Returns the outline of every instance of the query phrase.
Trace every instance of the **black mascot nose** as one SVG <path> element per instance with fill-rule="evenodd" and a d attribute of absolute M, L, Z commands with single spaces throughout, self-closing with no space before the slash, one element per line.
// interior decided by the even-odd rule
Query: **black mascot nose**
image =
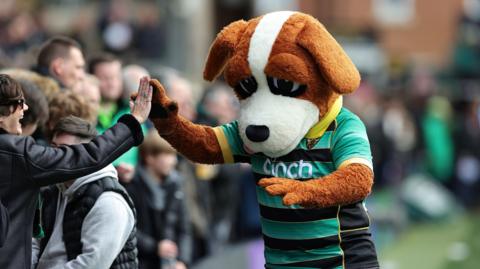
<path fill-rule="evenodd" d="M 262 142 L 268 139 L 269 135 L 269 129 L 267 126 L 261 125 L 248 125 L 246 129 L 246 135 L 248 139 L 254 142 Z"/>

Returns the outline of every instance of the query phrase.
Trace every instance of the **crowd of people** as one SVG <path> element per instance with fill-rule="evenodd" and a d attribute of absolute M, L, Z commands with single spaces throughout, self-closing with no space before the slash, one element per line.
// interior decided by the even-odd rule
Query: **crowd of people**
<path fill-rule="evenodd" d="M 219 250 L 229 242 L 259 235 L 259 220 L 242 223 L 245 214 L 252 215 L 251 205 L 255 206 L 255 196 L 249 196 L 244 207 L 240 200 L 238 189 L 250 175 L 248 167 L 233 165 L 219 167 L 194 164 L 178 155 L 175 151 L 152 127 L 151 123 L 147 121 L 140 126 L 145 139 L 139 148 L 133 147 L 100 171 L 72 179 L 71 171 L 64 177 L 52 175 L 49 183 L 70 180 L 56 185 L 42 187 L 37 198 L 38 202 L 34 215 L 32 264 L 33 268 L 93 268 L 109 268 L 110 264 L 135 268 L 134 261 L 137 257 L 141 268 L 185 268 L 197 261 Z M 104 134 L 131 111 L 131 94 L 137 91 L 141 78 L 151 75 L 140 65 L 123 65 L 121 60 L 112 54 L 106 53 L 95 55 L 86 61 L 78 41 L 64 36 L 56 36 L 44 42 L 38 54 L 37 64 L 31 69 L 6 68 L 0 71 L 5 78 L 18 84 L 22 91 L 17 93 L 24 107 L 14 105 L 13 111 L 21 111 L 21 127 L 15 134 L 33 137 L 38 144 L 63 149 L 63 145 L 87 144 L 99 134 Z M 180 114 L 188 119 L 210 125 L 224 124 L 233 120 L 237 117 L 238 103 L 232 92 L 226 85 L 219 83 L 212 86 L 201 100 L 201 109 L 197 109 L 192 97 L 192 84 L 175 70 L 167 69 L 162 73 L 157 75 L 165 86 L 169 96 L 178 102 Z M 2 190 L 2 201 L 11 212 L 8 195 Z M 0 261 L 7 269 L 13 263 Z M 7 251 L 7 246 L 0 249 Z"/>

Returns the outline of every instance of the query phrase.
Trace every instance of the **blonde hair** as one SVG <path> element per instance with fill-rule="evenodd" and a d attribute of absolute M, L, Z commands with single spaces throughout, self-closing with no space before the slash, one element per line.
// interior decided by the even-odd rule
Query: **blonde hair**
<path fill-rule="evenodd" d="M 49 101 L 60 91 L 60 87 L 58 83 L 54 79 L 40 75 L 34 72 L 28 70 L 15 68 L 5 69 L 0 72 L 9 75 L 15 79 L 24 79 L 29 81 L 33 83 L 42 91 Z"/>
<path fill-rule="evenodd" d="M 51 131 L 61 118 L 66 117 L 72 115 L 78 117 L 87 121 L 93 124 L 96 122 L 96 114 L 92 111 L 94 111 L 85 99 L 81 96 L 71 91 L 63 91 L 58 93 L 50 100 L 49 105 L 49 114 L 50 116 L 47 122 L 46 127 L 47 136 L 51 135 Z"/>

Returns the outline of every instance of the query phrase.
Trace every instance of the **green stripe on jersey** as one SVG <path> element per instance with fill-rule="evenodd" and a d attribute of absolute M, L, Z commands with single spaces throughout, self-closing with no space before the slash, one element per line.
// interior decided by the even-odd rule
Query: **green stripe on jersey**
<path fill-rule="evenodd" d="M 337 218 L 330 219 L 326 219 L 314 221 L 302 222 L 288 222 L 274 221 L 261 217 L 261 223 L 264 234 L 270 237 L 278 239 L 296 240 L 311 239 L 316 239 L 333 235 L 337 235 L 339 230 L 339 223 Z"/>
<path fill-rule="evenodd" d="M 289 251 L 272 249 L 265 247 L 265 257 L 268 262 L 268 267 L 272 266 L 269 264 L 280 264 L 300 262 L 312 260 L 326 259 L 329 258 L 342 255 L 342 251 L 338 244 L 319 249 L 303 250 L 287 250 Z"/>

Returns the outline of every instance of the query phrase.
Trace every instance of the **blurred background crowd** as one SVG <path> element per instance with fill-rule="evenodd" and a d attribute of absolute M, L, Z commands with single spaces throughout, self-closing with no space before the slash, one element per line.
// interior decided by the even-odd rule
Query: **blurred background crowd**
<path fill-rule="evenodd" d="M 345 106 L 361 117 L 367 127 L 374 159 L 375 188 L 367 203 L 372 220 L 372 229 L 383 268 L 477 268 L 479 261 L 474 252 L 480 251 L 479 227 L 480 184 L 480 0 L 270 0 L 117 0 L 103 1 L 81 0 L 2 0 L 0 4 L 0 72 L 10 74 L 22 81 L 30 109 L 24 119 L 25 132 L 47 142 L 50 130 L 61 117 L 72 114 L 95 123 L 100 132 L 111 126 L 122 114 L 128 112 L 128 96 L 138 88 L 139 77 L 147 74 L 163 83 L 170 97 L 179 103 L 180 114 L 193 121 L 214 126 L 230 122 L 237 117 L 238 104 L 232 90 L 220 81 L 210 85 L 202 81 L 202 68 L 210 43 L 223 26 L 237 19 L 248 19 L 274 10 L 297 10 L 308 13 L 319 19 L 344 47 L 362 74 L 362 83 L 356 93 L 346 98 Z M 160 242 L 167 233 L 179 251 L 179 257 L 193 268 L 226 268 L 262 268 L 263 264 L 259 216 L 252 175 L 247 165 L 208 166 L 193 164 L 176 154 L 164 141 L 149 131 L 151 124 L 143 126 L 148 136 L 143 146 L 128 153 L 114 163 L 121 179 L 136 202 L 148 204 L 162 215 L 162 221 L 157 222 L 147 213 L 138 215 L 139 232 L 146 229 L 151 238 Z M 79 43 L 81 49 L 67 66 L 52 67 L 39 61 L 41 46 L 49 37 L 65 35 Z M 163 180 L 161 191 L 153 191 L 149 199 L 141 196 L 152 187 L 141 183 L 148 170 Z"/>

